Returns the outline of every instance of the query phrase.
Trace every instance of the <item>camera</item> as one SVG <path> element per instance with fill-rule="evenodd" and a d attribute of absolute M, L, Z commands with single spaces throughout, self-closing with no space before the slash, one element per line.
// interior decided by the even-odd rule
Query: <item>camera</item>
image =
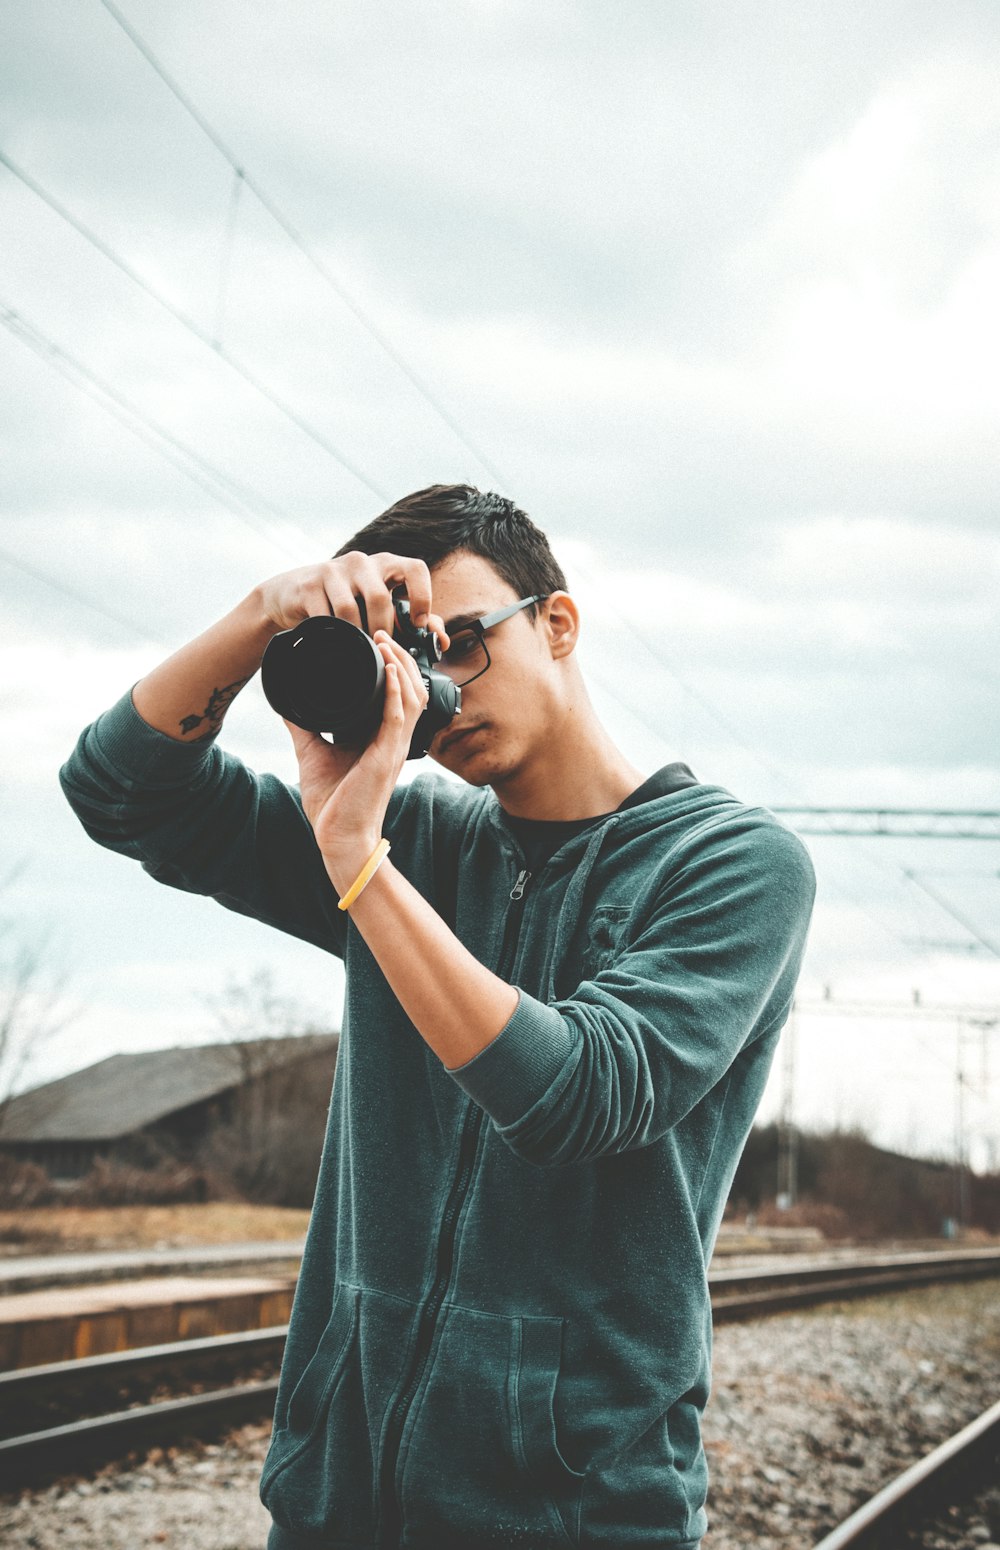
<path fill-rule="evenodd" d="M 269 704 L 281 716 L 306 730 L 329 734 L 335 744 L 363 747 L 374 737 L 381 723 L 384 700 L 384 662 L 370 635 L 347 620 L 325 615 L 306 618 L 293 628 L 273 636 L 265 651 L 261 666 L 262 687 Z M 461 691 L 446 674 L 435 669 L 442 655 L 437 634 L 411 623 L 409 601 L 396 599 L 394 637 L 416 662 L 430 699 L 415 727 L 407 757 L 424 757 L 434 736 L 460 712 Z"/>

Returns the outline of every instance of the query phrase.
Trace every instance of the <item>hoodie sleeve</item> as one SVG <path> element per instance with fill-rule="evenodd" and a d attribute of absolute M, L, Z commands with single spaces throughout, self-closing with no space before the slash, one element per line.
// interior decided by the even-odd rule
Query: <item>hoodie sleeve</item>
<path fill-rule="evenodd" d="M 779 1029 L 788 1016 L 802 958 L 815 889 L 814 871 L 802 841 L 775 821 L 752 812 L 740 823 L 729 822 L 687 840 L 680 854 L 672 854 L 648 912 L 615 962 L 579 985 L 572 996 L 547 1005 L 521 991 L 518 1008 L 498 1037 L 474 1058 L 449 1074 L 489 1114 L 500 1134 L 520 1158 L 539 1165 L 563 1165 L 649 1146 L 678 1124 L 724 1076 L 745 1045 Z"/>
<path fill-rule="evenodd" d="M 272 775 L 258 775 L 212 742 L 183 744 L 154 729 L 139 716 L 128 693 L 84 731 L 60 774 L 63 791 L 88 835 L 102 846 L 139 861 L 153 878 L 172 887 L 212 897 L 219 903 L 339 955 L 345 950 L 346 924 L 296 790 Z"/>

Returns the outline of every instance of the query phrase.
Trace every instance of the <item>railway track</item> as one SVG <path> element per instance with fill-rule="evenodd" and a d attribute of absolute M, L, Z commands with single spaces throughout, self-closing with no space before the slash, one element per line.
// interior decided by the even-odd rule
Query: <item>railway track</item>
<path fill-rule="evenodd" d="M 0 1373 L 0 1491 L 11 1491 L 68 1473 L 85 1473 L 108 1460 L 159 1443 L 217 1434 L 232 1426 L 271 1416 L 287 1326 L 140 1349 Z M 807 1266 L 714 1271 L 709 1278 L 715 1324 L 755 1318 L 827 1302 L 962 1279 L 1000 1275 L 1000 1252 L 988 1250 L 953 1254 L 877 1256 L 865 1261 L 828 1261 Z"/>
<path fill-rule="evenodd" d="M 1000 1403 L 996 1404 L 892 1481 L 820 1542 L 814 1550 L 900 1550 L 905 1538 L 955 1502 L 967 1503 L 983 1485 L 994 1484 L 1000 1479 Z"/>

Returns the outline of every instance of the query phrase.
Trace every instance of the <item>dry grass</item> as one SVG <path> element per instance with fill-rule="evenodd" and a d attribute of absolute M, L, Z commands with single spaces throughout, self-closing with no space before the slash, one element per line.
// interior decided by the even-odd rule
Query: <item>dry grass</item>
<path fill-rule="evenodd" d="M 306 1210 L 240 1203 L 212 1202 L 158 1206 L 86 1207 L 40 1207 L 16 1211 L 0 1211 L 0 1252 L 19 1253 L 146 1247 L 184 1247 L 201 1244 L 291 1240 L 304 1237 L 309 1218 Z"/>

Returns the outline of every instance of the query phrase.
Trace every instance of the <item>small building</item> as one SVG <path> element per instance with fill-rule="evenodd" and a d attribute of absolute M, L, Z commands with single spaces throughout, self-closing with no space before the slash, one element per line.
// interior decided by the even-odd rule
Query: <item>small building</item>
<path fill-rule="evenodd" d="M 262 1118 L 281 1107 L 291 1093 L 308 1095 L 310 1109 L 326 1110 L 335 1068 L 338 1034 L 325 1033 L 119 1054 L 9 1099 L 0 1110 L 0 1153 L 42 1166 L 55 1180 L 68 1180 L 84 1177 L 98 1160 L 143 1166 L 164 1155 L 191 1159 L 216 1130 L 239 1122 L 259 1129 Z"/>

